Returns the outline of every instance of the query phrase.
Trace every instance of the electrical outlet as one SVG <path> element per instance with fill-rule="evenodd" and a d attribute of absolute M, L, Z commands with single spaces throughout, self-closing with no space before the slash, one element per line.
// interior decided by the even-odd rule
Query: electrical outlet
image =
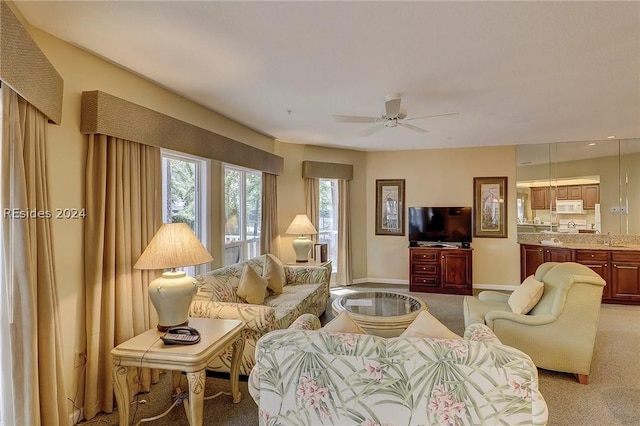
<path fill-rule="evenodd" d="M 610 213 L 613 214 L 618 214 L 619 212 L 619 207 L 617 206 L 614 206 L 610 207 Z"/>
<path fill-rule="evenodd" d="M 74 368 L 77 368 L 82 366 L 85 365 L 86 361 L 86 354 L 85 354 L 81 352 L 77 352 L 75 353 L 74 362 Z"/>

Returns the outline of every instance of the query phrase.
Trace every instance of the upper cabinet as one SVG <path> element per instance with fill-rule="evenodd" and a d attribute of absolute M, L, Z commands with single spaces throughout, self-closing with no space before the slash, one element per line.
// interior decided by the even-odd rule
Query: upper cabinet
<path fill-rule="evenodd" d="M 621 234 L 640 234 L 640 139 L 628 139 L 524 145 L 516 145 L 517 168 L 516 172 L 518 227 L 521 232 L 529 232 L 529 224 L 539 223 L 553 231 L 571 230 L 574 226 L 582 231 Z M 556 200 L 582 200 L 583 212 L 574 215 L 558 214 L 556 207 Z"/>

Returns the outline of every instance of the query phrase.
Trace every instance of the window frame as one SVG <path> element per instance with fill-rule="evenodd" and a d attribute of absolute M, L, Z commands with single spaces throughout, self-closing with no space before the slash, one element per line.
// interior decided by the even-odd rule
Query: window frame
<path fill-rule="evenodd" d="M 262 171 L 248 168 L 227 163 L 222 163 L 222 187 L 221 191 L 223 200 L 221 213 L 222 217 L 222 262 L 224 267 L 234 263 L 227 263 L 226 253 L 228 248 L 238 248 L 240 253 L 239 261 L 243 261 L 248 260 L 251 256 L 249 249 L 249 241 L 253 244 L 257 244 L 257 251 L 256 255 L 260 255 L 260 242 L 263 237 L 261 231 L 257 238 L 247 239 L 247 224 L 246 197 L 247 193 L 246 186 L 247 174 L 256 175 L 260 182 L 260 192 L 262 193 L 263 184 Z M 225 227 L 226 223 L 226 200 L 227 196 L 225 183 L 226 179 L 227 170 L 229 170 L 240 173 L 239 186 L 240 199 L 239 202 L 238 220 L 239 240 L 227 243 Z M 260 219 L 262 219 L 262 200 L 260 203 Z"/>
<path fill-rule="evenodd" d="M 196 216 L 194 222 L 194 232 L 206 249 L 211 252 L 210 226 L 211 220 L 210 208 L 211 202 L 210 192 L 211 172 L 211 160 L 197 156 L 167 149 L 161 148 L 162 190 L 162 222 L 166 224 L 167 198 L 167 185 L 165 159 L 187 162 L 195 164 L 195 195 L 194 199 L 195 205 L 194 212 Z M 193 276 L 201 273 L 211 268 L 209 264 L 196 265 L 183 268 L 187 274 Z"/>
<path fill-rule="evenodd" d="M 339 248 L 338 239 L 340 214 L 339 201 L 339 189 L 338 191 L 339 180 L 334 178 L 318 178 L 319 186 L 318 190 L 321 199 L 321 188 L 323 184 L 322 181 L 330 181 L 335 187 L 335 200 L 332 198 L 332 206 L 335 213 L 335 218 L 337 219 L 334 224 L 334 229 L 327 231 L 320 230 L 322 220 L 320 202 L 318 205 L 318 232 L 317 237 L 319 243 L 321 234 L 332 234 L 331 238 L 335 244 L 335 257 L 330 256 L 331 251 L 329 248 L 327 260 L 332 262 L 332 275 L 335 275 L 338 270 L 338 252 Z"/>

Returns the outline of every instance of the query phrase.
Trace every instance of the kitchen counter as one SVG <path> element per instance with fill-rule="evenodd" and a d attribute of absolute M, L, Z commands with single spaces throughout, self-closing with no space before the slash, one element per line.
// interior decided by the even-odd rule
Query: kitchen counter
<path fill-rule="evenodd" d="M 538 245 L 548 247 L 562 247 L 574 249 L 595 250 L 628 251 L 640 250 L 640 235 L 619 235 L 593 234 L 577 233 L 573 234 L 557 232 L 545 233 L 521 233 L 517 235 L 517 241 L 519 244 Z M 543 240 L 550 240 L 556 238 L 564 244 L 557 246 L 546 246 L 540 243 Z M 610 245 L 604 243 L 609 241 L 613 243 Z"/>

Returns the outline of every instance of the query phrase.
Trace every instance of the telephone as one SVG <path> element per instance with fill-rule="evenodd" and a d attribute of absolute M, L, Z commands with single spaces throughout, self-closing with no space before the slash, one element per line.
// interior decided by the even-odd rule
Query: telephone
<path fill-rule="evenodd" d="M 168 329 L 165 335 L 159 337 L 163 340 L 165 345 L 189 345 L 198 343 L 201 339 L 200 334 L 196 329 L 190 327 L 184 326 L 177 327 L 173 327 Z"/>

